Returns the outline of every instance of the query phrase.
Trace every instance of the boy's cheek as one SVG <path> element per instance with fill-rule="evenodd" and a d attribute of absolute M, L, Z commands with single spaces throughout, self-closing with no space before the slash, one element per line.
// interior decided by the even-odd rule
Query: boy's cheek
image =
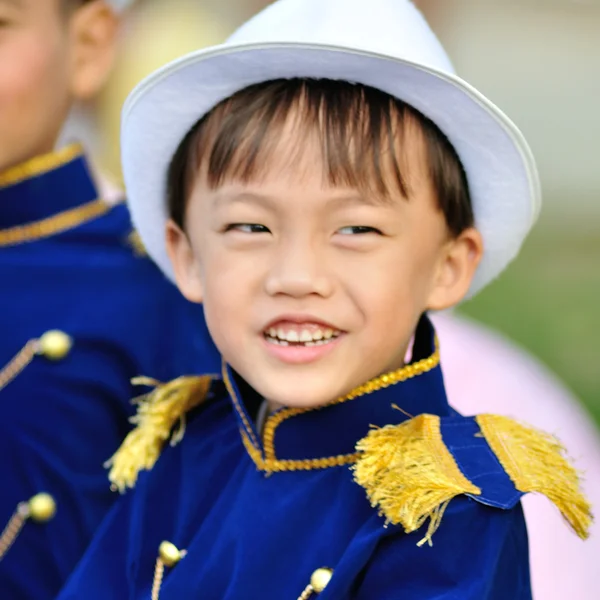
<path fill-rule="evenodd" d="M 53 120 L 59 119 L 60 115 L 52 116 L 52 110 L 63 107 L 57 106 L 68 93 L 66 80 L 64 76 L 65 64 L 59 60 L 58 49 L 45 46 L 26 37 L 23 39 L 7 40 L 0 45 L 0 121 L 3 130 L 7 128 L 15 129 L 22 127 L 21 123 L 32 123 L 38 120 L 43 113 Z"/>

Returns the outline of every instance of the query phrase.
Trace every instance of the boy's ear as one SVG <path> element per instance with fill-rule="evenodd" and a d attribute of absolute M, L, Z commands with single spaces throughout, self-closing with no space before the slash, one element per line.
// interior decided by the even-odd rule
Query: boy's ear
<path fill-rule="evenodd" d="M 119 16 L 105 0 L 93 0 L 78 8 L 74 11 L 70 19 L 69 26 L 72 62 L 71 82 L 71 91 L 75 99 L 82 101 L 89 100 L 99 93 L 108 78 L 114 62 L 115 58 L 119 25 Z"/>
<path fill-rule="evenodd" d="M 201 303 L 203 300 L 203 287 L 200 272 L 200 266 L 194 254 L 188 238 L 184 231 L 173 220 L 168 220 L 166 227 L 166 242 L 167 250 L 174 272 L 177 286 L 184 297 L 190 301 L 196 303 Z"/>
<path fill-rule="evenodd" d="M 457 237 L 448 242 L 444 249 L 434 285 L 429 297 L 427 306 L 428 310 L 444 310 L 452 307 L 460 303 L 468 292 L 475 273 L 483 254 L 483 240 L 481 234 L 474 228 L 468 228 Z"/>

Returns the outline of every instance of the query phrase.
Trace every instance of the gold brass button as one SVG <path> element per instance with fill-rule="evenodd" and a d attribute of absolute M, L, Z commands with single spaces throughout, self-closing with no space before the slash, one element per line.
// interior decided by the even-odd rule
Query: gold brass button
<path fill-rule="evenodd" d="M 310 583 L 315 593 L 322 593 L 325 589 L 329 583 L 333 575 L 333 570 L 329 568 L 319 568 L 313 572 L 311 578 Z"/>
<path fill-rule="evenodd" d="M 39 493 L 31 498 L 28 503 L 29 514 L 34 521 L 41 523 L 48 522 L 55 516 L 56 510 L 56 503 L 53 497 L 46 493 Z"/>
<path fill-rule="evenodd" d="M 159 556 L 164 565 L 170 568 L 174 566 L 184 557 L 186 553 L 185 551 L 181 551 L 173 544 L 167 541 L 163 541 L 159 547 Z"/>
<path fill-rule="evenodd" d="M 42 335 L 39 341 L 40 345 L 39 353 L 50 360 L 55 361 L 61 360 L 67 356 L 72 347 L 72 338 L 65 333 L 59 330 L 50 330 Z"/>

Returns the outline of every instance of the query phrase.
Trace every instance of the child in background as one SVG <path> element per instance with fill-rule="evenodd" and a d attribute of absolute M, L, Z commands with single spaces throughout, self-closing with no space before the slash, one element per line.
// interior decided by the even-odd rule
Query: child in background
<path fill-rule="evenodd" d="M 55 597 L 84 551 L 100 521 L 117 497 L 107 481 L 103 464 L 129 430 L 132 390 L 130 378 L 143 374 L 165 380 L 206 367 L 212 348 L 203 332 L 203 310 L 188 303 L 145 256 L 132 231 L 127 207 L 104 202 L 83 150 L 77 143 L 55 150 L 57 139 L 73 103 L 96 95 L 111 69 L 123 1 L 113 5 L 103 0 L 0 0 L 0 277 L 3 283 L 0 298 L 0 403 L 3 413 L 0 435 L 2 490 L 0 497 L 0 597 L 12 600 L 48 600 Z"/>
<path fill-rule="evenodd" d="M 189 300 L 203 302 L 209 330 L 223 358 L 222 371 L 160 385 L 140 406 L 136 427 L 112 460 L 111 480 L 122 490 L 135 486 L 110 513 L 60 598 L 240 599 L 245 598 L 402 599 L 530 600 L 526 528 L 519 501 L 525 492 L 544 492 L 560 509 L 575 531 L 585 538 L 591 519 L 590 508 L 580 492 L 578 478 L 554 438 L 507 418 L 491 415 L 460 417 L 447 405 L 436 338 L 426 312 L 445 309 L 478 292 L 515 257 L 539 210 L 539 183 L 531 154 L 519 131 L 493 104 L 454 75 L 445 53 L 413 5 L 401 0 L 280 0 L 242 27 L 226 45 L 188 55 L 152 75 L 134 91 L 123 112 L 123 165 L 132 213 L 149 253 Z M 410 345 L 413 359 L 403 362 Z"/>

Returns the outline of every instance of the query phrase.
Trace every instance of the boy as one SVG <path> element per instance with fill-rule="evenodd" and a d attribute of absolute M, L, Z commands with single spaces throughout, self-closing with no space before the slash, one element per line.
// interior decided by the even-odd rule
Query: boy
<path fill-rule="evenodd" d="M 96 527 L 116 498 L 106 480 L 103 464 L 129 429 L 131 378 L 141 374 L 169 380 L 179 374 L 178 368 L 193 372 L 211 351 L 201 334 L 189 335 L 203 323 L 202 311 L 185 301 L 149 260 L 138 255 L 130 240 L 132 228 L 126 207 L 104 203 L 81 148 L 76 144 L 54 152 L 55 142 L 73 102 L 94 95 L 104 82 L 112 61 L 119 15 L 104 0 L 23 0 L 19 2 L 0 1 L 0 278 L 3 282 L 0 297 L 0 401 L 3 411 L 0 439 L 2 490 L 0 497 L 0 597 L 12 600 L 53 599 L 84 551 Z"/>
<path fill-rule="evenodd" d="M 186 56 L 152 75 L 135 90 L 123 111 L 123 162 L 133 215 L 149 252 L 190 301 L 203 302 L 209 330 L 223 358 L 222 377 L 212 373 L 159 386 L 140 406 L 136 428 L 113 458 L 111 479 L 119 489 L 136 486 L 110 513 L 60 598 L 247 599 L 419 599 L 531 599 L 527 561 L 527 537 L 518 498 L 528 490 L 548 495 L 582 537 L 590 522 L 589 506 L 578 490 L 578 478 L 554 439 L 504 417 L 460 417 L 447 406 L 435 337 L 426 312 L 450 307 L 478 291 L 513 258 L 538 212 L 539 192 L 533 159 L 519 132 L 497 108 L 454 75 L 444 52 L 412 4 L 398 0 L 280 0 L 241 28 L 226 45 Z M 172 445 L 156 460 L 170 432 Z M 413 360 L 403 362 L 410 345 Z"/>

